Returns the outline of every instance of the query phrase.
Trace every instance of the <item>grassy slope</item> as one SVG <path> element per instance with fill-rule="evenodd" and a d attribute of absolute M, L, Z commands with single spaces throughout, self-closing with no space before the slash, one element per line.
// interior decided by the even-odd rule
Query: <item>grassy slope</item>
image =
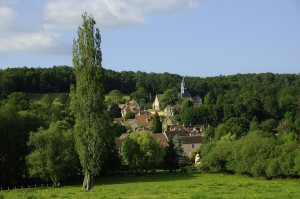
<path fill-rule="evenodd" d="M 179 173 L 175 174 L 161 173 L 149 174 L 145 176 L 132 177 L 116 177 L 104 178 L 96 180 L 95 189 L 89 192 L 81 190 L 80 185 L 72 186 L 66 186 L 58 188 L 45 188 L 29 189 L 5 191 L 0 192 L 0 197 L 9 198 L 128 198 L 132 199 L 147 198 L 161 198 L 165 199 L 170 198 L 229 198 L 300 198 L 300 192 L 299 190 L 300 180 L 275 180 L 267 181 L 267 180 L 251 178 L 243 176 L 238 176 L 218 174 L 187 174 Z"/>

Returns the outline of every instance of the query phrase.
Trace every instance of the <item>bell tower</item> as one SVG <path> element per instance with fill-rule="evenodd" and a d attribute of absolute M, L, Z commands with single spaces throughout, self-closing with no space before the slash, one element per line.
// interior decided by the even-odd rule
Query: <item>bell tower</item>
<path fill-rule="evenodd" d="M 185 92 L 186 89 L 184 77 L 183 78 L 181 84 L 181 98 L 182 96 Z"/>

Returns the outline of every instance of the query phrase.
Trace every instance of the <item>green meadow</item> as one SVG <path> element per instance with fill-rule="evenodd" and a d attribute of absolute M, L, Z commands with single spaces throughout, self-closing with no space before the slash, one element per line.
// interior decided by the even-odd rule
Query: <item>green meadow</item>
<path fill-rule="evenodd" d="M 220 198 L 270 198 L 300 198 L 300 181 L 296 179 L 281 180 L 283 179 L 267 180 L 260 178 L 251 178 L 246 176 L 218 174 L 211 174 L 165 173 L 158 173 L 150 174 L 139 176 L 116 177 L 100 178 L 95 181 L 95 188 L 91 191 L 86 191 L 82 190 L 80 184 L 68 186 L 63 186 L 56 188 L 42 188 L 20 189 L 0 192 L 0 198 L 22 198 L 26 199 L 33 198 L 78 198 L 83 199 L 106 198 L 124 198 L 129 199 L 152 198 L 161 198 L 165 199 L 170 198 L 175 199 L 190 198 L 194 199 L 199 198 L 209 198 L 213 199 Z"/>

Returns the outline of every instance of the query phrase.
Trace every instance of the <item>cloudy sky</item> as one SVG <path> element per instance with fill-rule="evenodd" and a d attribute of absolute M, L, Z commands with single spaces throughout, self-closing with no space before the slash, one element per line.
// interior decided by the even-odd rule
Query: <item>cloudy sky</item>
<path fill-rule="evenodd" d="M 294 0 L 25 0 L 0 0 L 0 68 L 15 67 L 51 67 L 55 65 L 72 65 L 72 42 L 76 35 L 77 28 L 81 23 L 81 13 L 86 12 L 93 15 L 101 32 L 102 39 L 103 67 L 118 71 L 128 70 L 133 71 L 160 72 L 167 72 L 193 76 L 212 76 L 242 73 L 259 73 L 263 72 L 284 73 L 300 73 L 300 0 Z"/>

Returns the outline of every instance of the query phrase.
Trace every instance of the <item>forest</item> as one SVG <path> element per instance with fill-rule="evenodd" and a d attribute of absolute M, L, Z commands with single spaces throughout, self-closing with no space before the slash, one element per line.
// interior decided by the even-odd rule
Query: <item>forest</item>
<path fill-rule="evenodd" d="M 166 105 L 170 104 L 181 103 L 182 109 L 174 116 L 174 120 L 187 125 L 202 124 L 206 126 L 205 136 L 206 140 L 200 151 L 202 162 L 202 171 L 207 172 L 216 172 L 239 173 L 254 176 L 279 177 L 300 177 L 300 148 L 299 144 L 300 124 L 300 74 L 280 74 L 264 73 L 262 74 L 241 74 L 203 78 L 199 77 L 184 77 L 191 96 L 199 95 L 205 103 L 199 107 L 194 107 L 186 102 L 166 98 Z M 9 68 L 0 70 L 0 170 L 0 185 L 19 184 L 42 180 L 41 172 L 32 163 L 41 164 L 49 158 L 57 157 L 55 161 L 60 162 L 59 169 L 55 165 L 49 165 L 48 171 L 62 172 L 59 176 L 65 175 L 67 179 L 80 175 L 80 168 L 78 156 L 75 152 L 73 130 L 74 122 L 74 115 L 70 108 L 70 98 L 69 94 L 71 85 L 76 85 L 74 68 L 66 66 L 55 66 L 51 68 Z M 146 108 L 150 106 L 156 94 L 162 94 L 167 96 L 171 93 L 178 93 L 182 76 L 176 74 L 162 73 L 164 74 L 126 71 L 119 72 L 105 69 L 104 74 L 104 92 L 108 93 L 113 90 L 118 90 L 140 103 L 144 103 Z M 119 160 L 106 158 L 101 174 L 107 174 L 120 167 Z M 28 94 L 39 93 L 45 94 L 42 98 L 36 101 L 29 98 Z M 37 160 L 37 153 L 32 153 L 33 149 L 40 149 L 39 154 L 48 154 L 45 159 Z M 52 153 L 48 151 L 53 145 L 62 146 Z M 118 136 L 120 127 L 114 126 L 114 137 Z M 116 151 L 110 150 L 111 155 L 107 157 L 116 157 Z M 55 98 L 51 97 L 51 93 L 61 93 Z M 109 107 L 109 101 L 105 105 Z"/>

